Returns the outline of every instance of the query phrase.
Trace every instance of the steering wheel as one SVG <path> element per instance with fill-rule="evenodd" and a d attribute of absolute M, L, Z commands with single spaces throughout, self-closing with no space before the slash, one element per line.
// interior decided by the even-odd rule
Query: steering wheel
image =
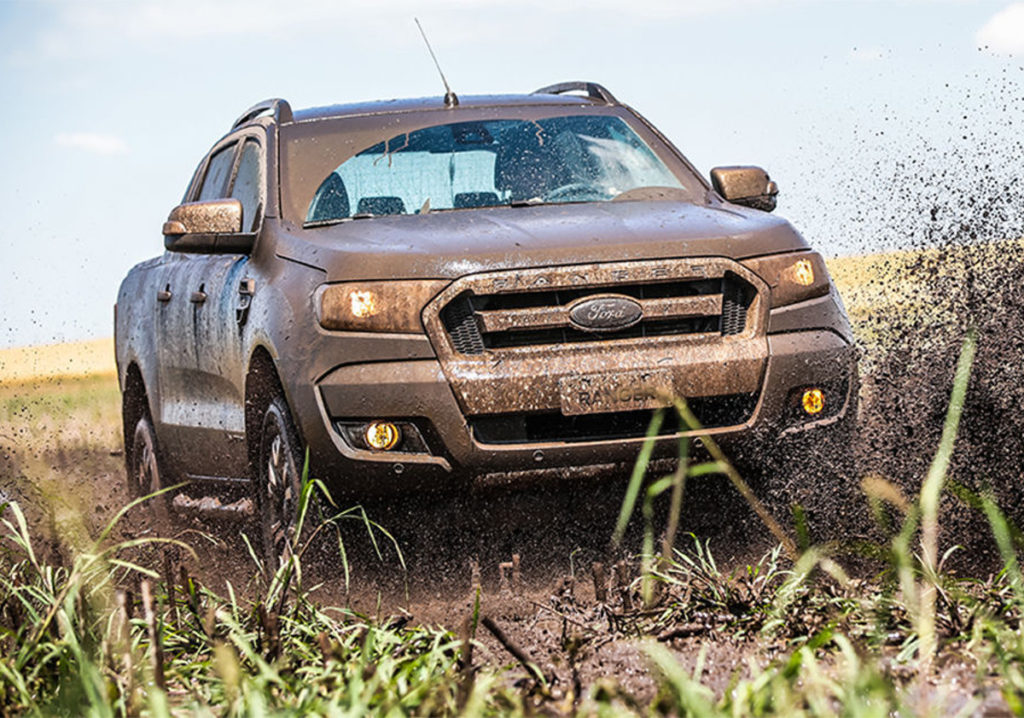
<path fill-rule="evenodd" d="M 612 195 L 604 189 L 585 182 L 572 182 L 552 189 L 544 193 L 542 199 L 546 202 L 550 201 L 571 200 L 594 199 L 606 199 Z"/>

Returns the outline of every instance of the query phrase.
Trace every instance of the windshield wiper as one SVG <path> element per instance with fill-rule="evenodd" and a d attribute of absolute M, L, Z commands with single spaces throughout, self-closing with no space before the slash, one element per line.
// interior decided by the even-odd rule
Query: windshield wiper
<path fill-rule="evenodd" d="M 322 219 L 323 220 L 308 221 L 303 223 L 303 228 L 314 228 L 334 225 L 347 222 L 354 220 L 373 218 L 379 216 L 372 213 L 358 213 L 351 216 Z"/>
<path fill-rule="evenodd" d="M 546 203 L 539 197 L 533 197 L 528 199 L 510 200 L 507 204 L 508 206 L 513 207 L 538 206 Z"/>
<path fill-rule="evenodd" d="M 344 217 L 346 218 L 329 218 L 311 221 L 307 221 L 302 224 L 303 228 L 314 228 L 328 226 L 340 223 L 345 221 L 350 218 Z"/>
<path fill-rule="evenodd" d="M 520 199 L 497 203 L 470 207 L 431 208 L 429 198 L 416 214 L 428 214 L 438 212 L 507 207 L 529 207 L 549 204 L 540 197 L 532 197 L 527 199 Z M 361 212 L 347 217 L 329 218 L 307 222 L 303 223 L 303 228 L 313 228 L 333 225 L 350 221 L 374 218 L 380 216 L 392 216 L 390 215 L 378 215 L 367 212 Z"/>

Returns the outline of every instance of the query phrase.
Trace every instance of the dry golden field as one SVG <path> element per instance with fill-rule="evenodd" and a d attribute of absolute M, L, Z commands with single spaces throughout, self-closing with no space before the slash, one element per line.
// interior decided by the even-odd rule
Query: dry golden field
<path fill-rule="evenodd" d="M 115 372 L 112 338 L 84 342 L 0 350 L 0 504 L 7 498 L 18 499 L 33 523 L 49 525 L 43 534 L 64 537 L 65 542 L 79 545 L 124 502 L 120 401 Z"/>
<path fill-rule="evenodd" d="M 76 376 L 115 375 L 113 338 L 104 338 L 79 342 L 0 349 L 0 386 L 43 379 Z"/>
<path fill-rule="evenodd" d="M 35 386 L 46 380 L 62 380 L 66 386 L 69 378 L 108 375 L 113 378 L 115 371 L 113 338 L 103 338 L 76 342 L 0 349 L 0 386 L 25 385 Z M 905 273 L 920 252 L 891 253 L 834 258 L 828 261 L 829 268 L 846 301 L 851 313 L 868 311 L 868 307 L 893 302 L 899 289 L 886 280 L 891 277 Z"/>

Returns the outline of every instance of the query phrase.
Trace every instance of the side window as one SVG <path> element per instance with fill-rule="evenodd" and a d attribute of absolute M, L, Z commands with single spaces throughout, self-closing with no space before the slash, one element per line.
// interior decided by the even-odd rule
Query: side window
<path fill-rule="evenodd" d="M 199 196 L 197 197 L 198 201 L 223 198 L 227 196 L 228 185 L 233 164 L 235 145 L 231 145 L 222 149 L 211 157 Z"/>
<path fill-rule="evenodd" d="M 262 174 L 262 161 L 259 143 L 253 140 L 247 140 L 242 148 L 233 186 L 230 197 L 240 200 L 243 210 L 242 229 L 246 232 L 251 232 L 257 229 L 260 221 L 262 206 L 263 187 Z"/>

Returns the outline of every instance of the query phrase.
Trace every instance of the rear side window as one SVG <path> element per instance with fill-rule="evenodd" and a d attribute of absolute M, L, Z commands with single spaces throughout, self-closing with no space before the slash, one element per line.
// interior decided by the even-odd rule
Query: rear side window
<path fill-rule="evenodd" d="M 204 161 L 200 161 L 195 170 L 186 188 L 183 196 L 181 202 L 183 204 L 190 201 L 190 198 L 194 192 L 198 190 L 197 182 L 204 165 Z"/>
<path fill-rule="evenodd" d="M 247 140 L 242 147 L 239 161 L 230 197 L 240 200 L 243 210 L 242 229 L 246 232 L 256 231 L 260 220 L 263 188 L 261 167 L 262 163 L 259 143 L 253 140 Z"/>
<path fill-rule="evenodd" d="M 234 158 L 235 145 L 231 145 L 215 153 L 210 159 L 204 181 L 197 200 L 201 201 L 213 199 L 220 199 L 226 197 Z"/>

